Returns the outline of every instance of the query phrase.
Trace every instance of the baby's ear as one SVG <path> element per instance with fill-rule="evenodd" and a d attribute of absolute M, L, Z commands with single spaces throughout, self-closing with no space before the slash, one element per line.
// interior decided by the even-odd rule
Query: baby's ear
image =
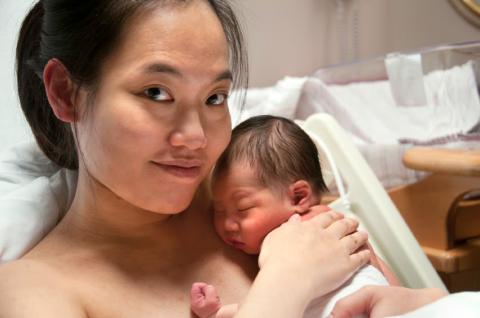
<path fill-rule="evenodd" d="M 290 184 L 288 191 L 288 195 L 290 202 L 295 209 L 295 212 L 301 214 L 307 212 L 310 208 L 312 202 L 312 198 L 313 194 L 312 189 L 309 183 L 304 180 L 300 180 Z"/>

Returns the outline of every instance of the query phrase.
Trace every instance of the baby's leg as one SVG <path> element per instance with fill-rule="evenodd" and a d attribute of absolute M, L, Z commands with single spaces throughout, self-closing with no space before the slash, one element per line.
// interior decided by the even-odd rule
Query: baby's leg
<path fill-rule="evenodd" d="M 218 295 L 214 286 L 205 283 L 199 282 L 195 282 L 192 286 L 190 294 L 191 300 L 191 308 L 194 313 L 201 318 L 207 318 L 212 316 L 221 308 L 221 303 Z"/>

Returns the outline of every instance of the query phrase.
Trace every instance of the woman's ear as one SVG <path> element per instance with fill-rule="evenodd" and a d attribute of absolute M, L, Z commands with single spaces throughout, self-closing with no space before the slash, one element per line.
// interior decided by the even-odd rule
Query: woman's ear
<path fill-rule="evenodd" d="M 293 206 L 295 208 L 295 212 L 301 214 L 307 212 L 310 208 L 312 204 L 313 199 L 313 195 L 312 189 L 309 183 L 304 180 L 300 180 L 291 184 L 288 189 L 288 195 L 290 202 Z"/>
<path fill-rule="evenodd" d="M 48 100 L 51 107 L 56 117 L 64 122 L 71 123 L 75 120 L 75 114 L 74 103 L 76 90 L 76 86 L 65 66 L 57 59 L 50 59 L 45 66 L 43 73 L 43 80 Z"/>

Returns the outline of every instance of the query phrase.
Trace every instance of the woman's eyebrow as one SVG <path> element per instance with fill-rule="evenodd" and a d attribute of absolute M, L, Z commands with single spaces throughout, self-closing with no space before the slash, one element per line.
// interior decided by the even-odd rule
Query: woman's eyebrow
<path fill-rule="evenodd" d="M 142 68 L 144 73 L 166 73 L 177 76 L 178 77 L 183 77 L 183 75 L 181 71 L 170 65 L 163 63 L 151 63 L 153 64 L 149 64 Z M 233 76 L 231 71 L 227 69 L 219 73 L 215 78 L 213 82 L 218 82 L 224 80 L 228 80 L 233 81 Z"/>
<path fill-rule="evenodd" d="M 169 65 L 164 63 L 151 63 L 153 64 L 149 64 L 142 68 L 143 72 L 148 73 L 168 73 L 176 76 L 181 77 L 183 76 L 181 72 L 177 69 L 172 66 Z"/>
<path fill-rule="evenodd" d="M 214 81 L 214 82 L 218 82 L 224 80 L 234 81 L 233 80 L 233 76 L 231 71 L 229 70 L 225 70 L 218 75 Z"/>

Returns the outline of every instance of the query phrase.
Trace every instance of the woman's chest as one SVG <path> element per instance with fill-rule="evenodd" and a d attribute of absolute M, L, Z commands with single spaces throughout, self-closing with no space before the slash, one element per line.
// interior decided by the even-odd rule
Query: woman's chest
<path fill-rule="evenodd" d="M 237 303 L 241 302 L 248 292 L 256 271 L 255 263 L 249 258 L 242 258 L 234 260 L 221 256 L 211 258 L 205 261 L 192 264 L 186 264 L 159 271 L 158 275 L 145 274 L 140 272 L 135 275 L 128 275 L 124 272 L 99 271 L 93 275 L 90 271 L 81 282 L 75 283 L 90 318 L 100 317 L 105 318 L 113 317 L 118 318 L 123 317 L 128 318 L 133 317 L 137 318 L 162 317 L 190 317 L 190 290 L 194 282 L 204 282 L 212 285 L 216 288 L 222 304 Z M 78 275 L 78 280 L 83 275 Z"/>

